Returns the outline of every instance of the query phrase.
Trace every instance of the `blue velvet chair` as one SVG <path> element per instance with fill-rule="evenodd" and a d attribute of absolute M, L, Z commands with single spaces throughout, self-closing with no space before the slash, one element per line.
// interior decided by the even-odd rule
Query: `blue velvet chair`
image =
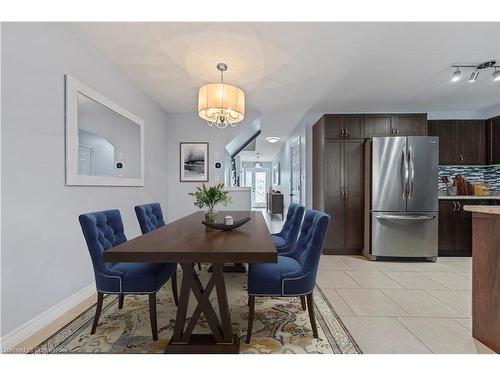
<path fill-rule="evenodd" d="M 162 211 L 160 203 L 150 203 L 147 204 L 135 206 L 135 210 L 142 234 L 147 233 L 160 227 L 165 225 Z M 175 284 L 176 293 L 174 295 L 175 298 L 177 294 L 177 287 L 175 274 L 172 278 L 173 289 Z M 198 263 L 199 270 L 201 270 L 201 265 L 202 264 Z M 178 303 L 176 298 L 176 305 Z"/>
<path fill-rule="evenodd" d="M 277 250 L 280 255 L 289 256 L 293 250 L 295 246 L 301 225 L 304 213 L 304 207 L 297 204 L 291 203 L 288 209 L 286 220 L 282 229 L 279 233 L 272 234 L 272 239 Z"/>
<path fill-rule="evenodd" d="M 176 272 L 176 264 L 164 263 L 112 263 L 103 261 L 103 252 L 109 249 L 127 241 L 121 217 L 119 210 L 114 209 L 105 211 L 83 214 L 79 216 L 79 220 L 93 264 L 96 284 L 98 295 L 95 315 L 91 333 L 95 334 L 102 308 L 104 294 L 114 294 L 119 295 L 119 310 L 123 307 L 124 298 L 125 294 L 149 294 L 149 310 L 153 339 L 157 341 L 156 293 Z M 173 296 L 176 298 L 176 288 Z"/>
<path fill-rule="evenodd" d="M 290 296 L 300 297 L 304 304 L 304 296 L 307 296 L 307 307 L 314 337 L 318 338 L 318 334 L 315 320 L 313 298 L 313 293 L 319 261 L 328 225 L 330 221 L 330 216 L 324 213 L 312 210 L 307 210 L 302 224 L 298 241 L 289 256 L 278 255 L 278 263 L 256 263 L 250 265 L 248 274 L 249 314 L 246 343 L 250 342 L 254 317 L 255 303 L 255 296 L 291 297 Z"/>

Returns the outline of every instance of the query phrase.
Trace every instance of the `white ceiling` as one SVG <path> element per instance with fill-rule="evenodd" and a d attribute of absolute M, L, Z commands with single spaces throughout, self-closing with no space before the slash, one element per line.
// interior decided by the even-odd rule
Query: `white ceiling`
<path fill-rule="evenodd" d="M 272 145 L 263 140 L 269 136 L 279 136 L 284 140 L 306 114 L 312 112 L 380 112 L 485 111 L 500 105 L 500 82 L 492 83 L 491 71 L 484 72 L 475 84 L 468 84 L 466 71 L 462 81 L 455 84 L 450 82 L 452 71 L 450 65 L 456 63 L 478 63 L 490 59 L 500 60 L 500 23 L 72 23 L 72 27 L 82 39 L 92 45 L 106 58 L 168 111 L 172 113 L 196 113 L 198 86 L 220 79 L 215 66 L 218 62 L 226 62 L 230 68 L 225 75 L 225 82 L 236 84 L 245 91 L 251 120 L 260 117 L 262 133 L 257 142 L 257 152 L 261 152 L 261 160 L 271 159 L 282 145 L 282 141 Z"/>

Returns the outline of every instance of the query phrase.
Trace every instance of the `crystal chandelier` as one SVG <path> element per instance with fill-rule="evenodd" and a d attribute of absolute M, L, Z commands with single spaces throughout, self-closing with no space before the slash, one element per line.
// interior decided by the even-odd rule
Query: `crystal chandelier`
<path fill-rule="evenodd" d="M 223 82 L 223 74 L 228 68 L 225 63 L 218 63 L 216 67 L 221 73 L 221 78 L 220 83 L 209 83 L 199 88 L 198 109 L 198 113 L 200 117 L 208 122 L 209 126 L 215 126 L 221 129 L 226 128 L 228 125 L 233 127 L 244 119 L 245 109 L 245 94 L 241 89 L 235 86 L 227 84 Z"/>

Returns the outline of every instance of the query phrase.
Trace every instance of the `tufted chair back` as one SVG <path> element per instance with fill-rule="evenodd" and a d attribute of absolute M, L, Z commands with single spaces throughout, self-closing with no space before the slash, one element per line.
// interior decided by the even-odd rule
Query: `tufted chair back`
<path fill-rule="evenodd" d="M 327 230 L 330 220 L 330 216 L 322 212 L 311 210 L 306 210 L 300 233 L 300 235 L 294 250 L 293 256 L 300 264 L 304 273 L 307 273 L 317 268 Z"/>
<path fill-rule="evenodd" d="M 127 241 L 126 237 L 124 233 L 124 228 L 119 210 L 114 209 L 104 211 L 82 214 L 78 217 L 88 248 L 93 264 L 98 290 L 103 290 L 100 287 L 102 277 L 108 277 L 117 273 L 110 269 L 114 264 L 104 262 L 102 258 L 103 252 L 108 249 Z"/>
<path fill-rule="evenodd" d="M 303 216 L 304 212 L 304 207 L 294 203 L 291 203 L 288 209 L 286 220 L 283 227 L 281 231 L 278 235 L 288 241 L 295 241 L 299 231 Z"/>
<path fill-rule="evenodd" d="M 147 204 L 135 206 L 135 210 L 136 214 L 142 233 L 144 234 L 165 225 L 165 224 L 161 207 L 159 203 L 151 203 Z"/>

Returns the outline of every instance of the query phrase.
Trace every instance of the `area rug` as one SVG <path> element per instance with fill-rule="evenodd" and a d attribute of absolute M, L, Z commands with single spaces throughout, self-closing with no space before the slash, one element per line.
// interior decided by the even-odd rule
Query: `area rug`
<path fill-rule="evenodd" d="M 319 288 L 315 292 L 315 309 L 318 326 L 319 339 L 313 338 L 307 311 L 302 310 L 299 298 L 256 298 L 255 315 L 251 344 L 245 344 L 248 313 L 246 286 L 247 274 L 225 274 L 226 284 L 233 327 L 233 331 L 241 337 L 240 353 L 250 353 L 289 354 L 298 353 L 349 354 L 362 353 Z M 173 300 L 170 281 L 157 293 L 158 341 L 152 341 L 149 317 L 147 296 L 126 296 L 123 309 L 118 310 L 118 297 L 109 295 L 105 297 L 101 316 L 95 335 L 89 335 L 95 311 L 95 306 L 91 307 L 70 323 L 35 348 L 31 353 L 162 353 L 172 335 L 175 322 L 176 307 Z M 202 315 L 194 331 L 198 333 L 210 332 Z M 205 285 L 210 276 L 205 268 L 200 273 L 200 278 Z M 188 315 L 194 310 L 194 302 L 190 300 Z M 214 296 L 211 303 L 217 303 Z"/>

